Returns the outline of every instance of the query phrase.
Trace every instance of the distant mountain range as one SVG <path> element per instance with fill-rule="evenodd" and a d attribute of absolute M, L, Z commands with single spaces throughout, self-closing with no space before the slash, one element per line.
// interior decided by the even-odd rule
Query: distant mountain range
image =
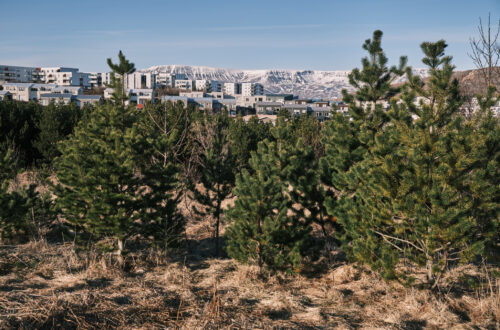
<path fill-rule="evenodd" d="M 222 82 L 256 82 L 260 83 L 264 86 L 266 93 L 288 93 L 296 95 L 302 98 L 335 98 L 341 96 L 341 90 L 346 89 L 351 90 L 348 80 L 348 75 L 351 71 L 331 71 L 309 70 L 243 70 L 196 66 L 174 65 L 162 65 L 140 70 L 142 72 L 184 74 L 190 79 L 199 79 L 216 80 Z M 414 69 L 414 73 L 422 77 L 428 76 L 428 71 L 425 69 Z M 396 82 L 403 82 L 403 78 Z"/>

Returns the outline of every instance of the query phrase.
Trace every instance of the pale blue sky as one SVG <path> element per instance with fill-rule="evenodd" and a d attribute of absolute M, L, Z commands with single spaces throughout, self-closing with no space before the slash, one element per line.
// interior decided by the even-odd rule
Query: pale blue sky
<path fill-rule="evenodd" d="M 77 67 L 84 71 L 106 71 L 106 57 L 115 58 L 119 48 L 140 68 L 164 64 L 182 64 L 244 69 L 303 69 L 348 70 L 359 65 L 363 52 L 360 45 L 378 28 L 384 32 L 383 44 L 391 63 L 395 63 L 400 55 L 408 55 L 411 66 L 422 67 L 419 45 L 422 41 L 435 41 L 442 38 L 449 42 L 448 53 L 454 57 L 454 62 L 458 69 L 474 68 L 467 55 L 469 37 L 477 35 L 476 27 L 480 16 L 486 20 L 489 11 L 494 22 L 498 22 L 500 14 L 500 0 L 427 0 L 419 1 L 371 0 L 332 1 L 322 0 L 254 1 L 232 0 L 193 1 L 145 0 L 138 1 L 120 0 L 96 0 L 73 1 L 69 0 L 23 1 L 0 0 L 0 64 L 35 66 L 66 66 Z"/>

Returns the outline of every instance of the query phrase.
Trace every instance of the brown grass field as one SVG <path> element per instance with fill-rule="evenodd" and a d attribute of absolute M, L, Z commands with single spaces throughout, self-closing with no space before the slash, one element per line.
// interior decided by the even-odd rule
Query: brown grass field
<path fill-rule="evenodd" d="M 255 266 L 239 265 L 230 259 L 210 257 L 213 249 L 207 222 L 189 225 L 187 248 L 167 254 L 152 250 L 139 250 L 128 255 L 124 267 L 119 267 L 109 255 L 95 251 L 76 252 L 72 243 L 49 243 L 45 240 L 33 241 L 19 246 L 0 246 L 0 328 L 48 329 L 52 328 L 81 329 L 115 328 L 138 329 L 182 328 L 187 329 L 251 328 L 266 329 L 333 329 L 375 328 L 382 329 L 497 329 L 500 325 L 500 281 L 488 278 L 475 266 L 461 266 L 450 271 L 438 291 L 406 287 L 394 282 L 386 282 L 366 268 L 345 262 L 340 251 L 325 252 L 321 260 L 305 268 L 302 274 L 294 275 L 260 273 Z"/>
<path fill-rule="evenodd" d="M 131 247 L 124 264 L 120 266 L 112 255 L 97 251 L 76 251 L 73 244 L 49 236 L 18 245 L 0 245 L 0 329 L 97 329 L 110 328 L 133 329 L 160 329 L 171 328 L 194 329 L 467 329 L 500 329 L 500 278 L 487 275 L 482 265 L 469 265 L 457 266 L 446 274 L 437 290 L 432 291 L 421 287 L 408 288 L 396 282 L 386 282 L 375 273 L 360 265 L 347 262 L 342 252 L 335 248 L 325 249 L 317 262 L 306 264 L 302 272 L 295 275 L 261 273 L 256 266 L 241 265 L 230 259 L 213 257 L 213 230 L 208 219 L 197 219 L 188 211 L 192 204 L 185 199 L 182 208 L 188 220 L 185 246 L 179 250 L 167 252 L 144 248 Z M 488 270 L 500 272 L 500 267 L 490 265 Z M 414 270 L 423 277 L 423 271 Z"/>

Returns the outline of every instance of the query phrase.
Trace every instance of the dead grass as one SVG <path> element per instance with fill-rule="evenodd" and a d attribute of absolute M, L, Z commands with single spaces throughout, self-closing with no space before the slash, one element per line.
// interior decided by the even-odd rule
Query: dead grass
<path fill-rule="evenodd" d="M 128 256 L 129 270 L 125 271 L 116 265 L 112 258 L 96 251 L 75 252 L 71 243 L 55 244 L 40 241 L 18 246 L 0 246 L 0 328 L 79 328 L 83 329 L 106 328 L 182 328 L 191 329 L 214 328 L 346 328 L 432 329 L 449 328 L 498 328 L 500 319 L 500 284 L 497 279 L 489 286 L 482 272 L 473 266 L 463 266 L 450 272 L 438 292 L 408 288 L 396 283 L 388 283 L 364 268 L 339 261 L 334 252 L 319 262 L 327 264 L 332 261 L 327 271 L 320 274 L 309 273 L 295 276 L 280 274 L 273 276 L 261 272 L 254 266 L 238 265 L 227 259 L 215 259 L 194 253 L 175 253 L 173 257 L 154 250 L 134 252 Z M 471 289 L 463 284 L 472 280 L 478 281 L 478 287 Z"/>

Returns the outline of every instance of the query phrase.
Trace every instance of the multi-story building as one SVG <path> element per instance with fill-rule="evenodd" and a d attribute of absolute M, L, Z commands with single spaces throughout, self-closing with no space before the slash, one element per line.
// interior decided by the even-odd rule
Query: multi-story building
<path fill-rule="evenodd" d="M 40 82 L 40 68 L 30 67 L 15 66 L 5 65 L 0 65 L 0 82 L 22 82 L 26 83 L 35 82 Z"/>
<path fill-rule="evenodd" d="M 187 76 L 185 74 L 181 74 L 177 73 L 175 74 L 163 72 L 159 72 L 161 73 L 156 74 L 156 82 L 157 86 L 168 87 L 175 87 L 175 81 L 178 80 L 187 80 Z"/>
<path fill-rule="evenodd" d="M 237 105 L 244 108 L 255 108 L 255 107 L 258 102 L 264 102 L 265 100 L 265 96 L 263 95 L 259 95 L 249 96 L 238 95 L 236 98 Z"/>
<path fill-rule="evenodd" d="M 156 86 L 156 75 L 152 73 L 144 72 L 146 73 L 140 72 L 135 72 L 130 74 L 126 74 L 126 80 L 125 89 L 154 89 Z"/>
<path fill-rule="evenodd" d="M 283 104 L 287 101 L 289 101 L 293 100 L 293 94 L 265 94 L 266 98 L 265 101 L 268 102 L 278 102 L 282 104 Z"/>
<path fill-rule="evenodd" d="M 223 92 L 226 94 L 235 96 L 241 94 L 241 85 L 240 83 L 232 82 L 228 82 L 223 84 Z"/>
<path fill-rule="evenodd" d="M 46 68 L 41 68 L 40 77 L 42 81 L 48 84 L 53 83 L 60 85 L 67 86 L 81 86 L 86 88 L 90 88 L 90 74 L 88 73 L 79 72 L 77 68 L 53 67 L 44 67 Z"/>
<path fill-rule="evenodd" d="M 89 74 L 90 86 L 91 87 L 102 87 L 111 84 L 111 72 L 94 72 Z"/>
<path fill-rule="evenodd" d="M 279 111 L 283 105 L 283 103 L 279 102 L 257 102 L 255 106 L 256 113 L 259 114 L 274 115 L 278 114 Z"/>
<path fill-rule="evenodd" d="M 74 97 L 74 95 L 70 93 L 45 93 L 47 94 L 42 94 L 40 97 L 40 104 L 44 105 L 45 106 L 49 105 L 50 103 L 63 104 L 70 104 Z"/>
<path fill-rule="evenodd" d="M 244 96 L 264 95 L 264 89 L 262 84 L 258 83 L 242 83 L 241 86 L 241 94 Z"/>
<path fill-rule="evenodd" d="M 177 88 L 187 90 L 193 90 L 193 81 L 191 80 L 185 79 L 181 79 L 177 80 L 176 78 L 174 87 Z"/>
<path fill-rule="evenodd" d="M 4 90 L 10 92 L 13 100 L 29 102 L 29 101 L 36 100 L 38 96 L 38 91 L 34 88 L 32 88 L 34 84 L 32 83 L 5 83 L 3 86 Z"/>

